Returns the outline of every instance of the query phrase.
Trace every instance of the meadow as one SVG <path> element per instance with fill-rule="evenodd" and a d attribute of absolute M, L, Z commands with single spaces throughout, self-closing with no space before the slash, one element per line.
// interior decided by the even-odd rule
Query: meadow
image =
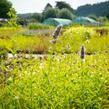
<path fill-rule="evenodd" d="M 38 32 L 35 30 L 30 30 L 27 28 L 0 28 L 0 109 L 109 109 L 109 41 L 109 34 L 104 32 L 102 35 L 95 30 L 104 29 L 109 31 L 108 27 L 95 27 L 73 26 L 65 28 L 63 27 L 61 33 L 56 41 L 56 43 L 52 43 L 53 38 L 51 33 L 54 31 L 54 27 L 50 28 L 46 27 L 47 31 L 38 30 L 40 31 Z M 84 44 L 85 50 L 85 62 L 80 57 L 80 47 Z M 42 56 L 35 57 L 37 58 L 32 57 L 32 54 L 42 54 Z M 13 58 L 9 58 L 7 53 L 11 53 L 13 56 Z M 30 57 L 28 58 L 25 57 L 25 54 L 30 54 Z M 15 54 L 19 54 L 16 58 Z"/>

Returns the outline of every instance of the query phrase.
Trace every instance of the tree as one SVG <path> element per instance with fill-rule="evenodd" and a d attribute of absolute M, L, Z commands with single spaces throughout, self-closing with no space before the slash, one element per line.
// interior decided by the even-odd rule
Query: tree
<path fill-rule="evenodd" d="M 109 20 L 109 12 L 106 16 Z"/>
<path fill-rule="evenodd" d="M 58 9 L 50 8 L 45 12 L 44 13 L 43 15 L 44 19 L 51 18 L 56 18 L 58 15 L 59 10 Z"/>
<path fill-rule="evenodd" d="M 61 9 L 65 8 L 72 12 L 73 14 L 73 8 L 67 3 L 62 1 L 58 1 L 57 0 L 56 5 L 55 7 Z"/>
<path fill-rule="evenodd" d="M 32 18 L 36 20 L 38 22 L 42 22 L 42 14 L 40 13 L 34 13 L 32 16 Z"/>
<path fill-rule="evenodd" d="M 98 18 L 99 23 L 100 22 L 105 22 L 109 20 L 104 16 L 105 17 L 101 16 Z"/>
<path fill-rule="evenodd" d="M 9 9 L 13 6 L 12 5 L 9 1 L 5 0 L 0 0 L 0 18 L 8 18 L 10 17 L 6 14 L 11 10 Z"/>
<path fill-rule="evenodd" d="M 48 3 L 45 7 L 42 13 L 42 14 L 46 14 L 45 13 L 47 10 L 52 8 L 52 5 Z"/>
<path fill-rule="evenodd" d="M 16 12 L 14 8 L 10 8 L 10 11 L 6 14 L 8 15 L 10 19 L 9 20 L 7 26 L 13 27 L 17 27 L 18 26 L 17 23 L 17 17 Z"/>
<path fill-rule="evenodd" d="M 107 0 L 107 1 L 99 3 L 93 4 L 94 5 L 89 5 L 89 4 L 78 7 L 78 9 L 77 9 L 75 14 L 78 16 L 87 16 L 91 14 L 95 14 L 97 17 L 102 16 L 106 16 L 106 15 L 109 11 L 109 0 Z"/>
<path fill-rule="evenodd" d="M 44 9 L 45 11 L 50 8 L 52 8 L 52 6 L 49 2 L 45 7 Z"/>
<path fill-rule="evenodd" d="M 59 15 L 58 16 L 59 18 L 72 19 L 73 17 L 73 15 L 68 9 L 64 8 L 63 9 L 59 11 Z"/>

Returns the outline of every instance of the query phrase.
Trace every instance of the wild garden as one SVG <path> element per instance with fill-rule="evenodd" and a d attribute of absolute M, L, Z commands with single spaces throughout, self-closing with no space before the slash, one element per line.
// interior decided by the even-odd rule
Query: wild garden
<path fill-rule="evenodd" d="M 100 23 L 100 25 L 81 25 L 83 24 L 64 26 L 60 25 L 56 26 L 52 25 L 53 26 L 42 24 L 42 18 L 51 17 L 57 17 L 58 12 L 58 17 L 63 18 L 63 16 L 71 19 L 72 21 L 72 13 L 73 9 L 67 4 L 63 2 L 58 2 L 55 8 L 48 4 L 43 13 L 43 17 L 37 13 L 36 19 L 39 19 L 40 23 L 34 21 L 30 16 L 26 19 L 33 22 L 26 25 L 25 18 L 26 15 L 22 15 L 24 20 L 24 25 L 20 26 L 18 22 L 18 16 L 13 8 L 11 8 L 11 4 L 7 0 L 3 0 L 0 3 L 0 16 L 4 17 L 0 21 L 0 109 L 109 109 L 109 20 L 107 20 L 103 17 L 98 19 L 106 22 L 104 24 Z M 3 9 L 6 5 L 8 3 L 8 9 Z M 64 7 L 65 7 L 65 6 L 69 9 L 59 9 Z M 104 4 L 107 6 L 108 1 Z M 96 16 L 90 16 L 94 18 Z M 20 20 L 20 24 L 23 22 Z M 109 17 L 107 13 L 107 18 Z M 8 19 L 4 19 L 5 17 Z M 99 4 L 96 5 L 99 6 Z"/>

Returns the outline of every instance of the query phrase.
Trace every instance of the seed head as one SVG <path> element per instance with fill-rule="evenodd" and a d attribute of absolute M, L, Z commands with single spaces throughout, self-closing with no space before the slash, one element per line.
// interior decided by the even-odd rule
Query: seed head
<path fill-rule="evenodd" d="M 57 39 L 61 31 L 62 25 L 58 25 L 55 30 L 53 34 L 53 38 L 56 39 Z"/>
<path fill-rule="evenodd" d="M 80 53 L 80 57 L 81 59 L 85 59 L 85 48 L 83 44 L 81 47 Z"/>

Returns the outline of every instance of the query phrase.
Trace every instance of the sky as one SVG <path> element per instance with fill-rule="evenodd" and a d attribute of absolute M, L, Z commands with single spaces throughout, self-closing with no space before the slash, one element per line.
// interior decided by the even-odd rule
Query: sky
<path fill-rule="evenodd" d="M 77 9 L 77 7 L 83 5 L 88 4 L 92 4 L 102 2 L 107 0 L 7 0 L 10 1 L 13 5 L 13 6 L 16 10 L 18 14 L 21 13 L 29 13 L 40 12 L 38 13 L 42 12 L 47 3 L 49 3 L 53 6 L 55 6 L 56 1 L 64 1 L 68 3 L 72 6 L 73 9 Z"/>

